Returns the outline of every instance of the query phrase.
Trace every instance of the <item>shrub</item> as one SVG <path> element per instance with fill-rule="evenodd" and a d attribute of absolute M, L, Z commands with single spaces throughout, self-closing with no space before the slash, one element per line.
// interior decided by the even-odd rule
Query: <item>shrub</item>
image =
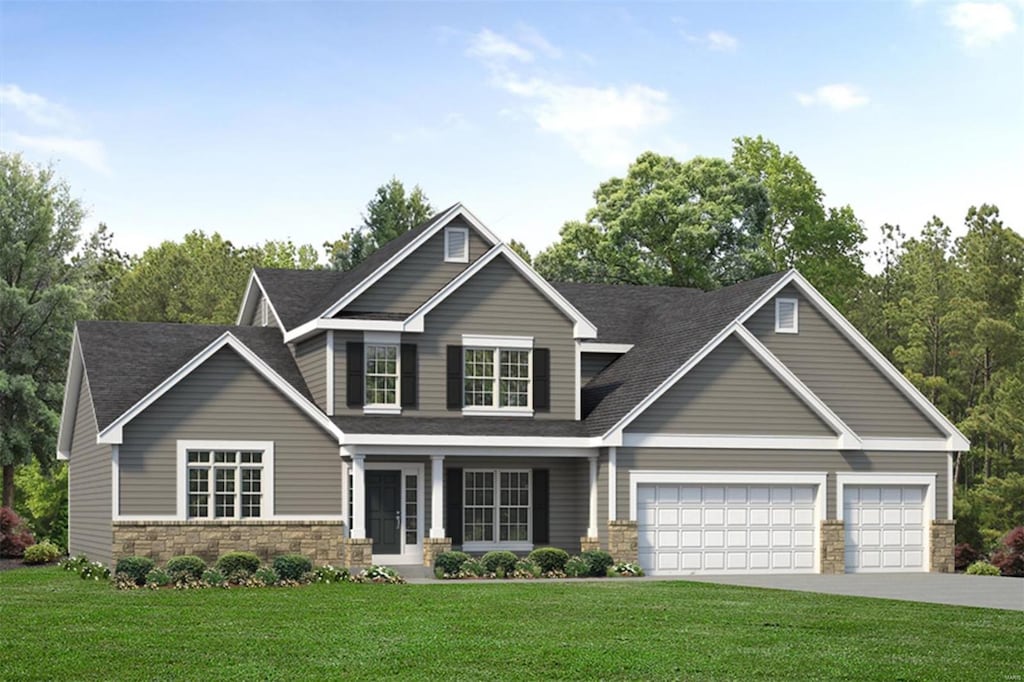
<path fill-rule="evenodd" d="M 175 556 L 166 562 L 165 569 L 172 581 L 179 582 L 186 580 L 200 580 L 207 566 L 204 560 L 197 556 L 191 555 Z"/>
<path fill-rule="evenodd" d="M 273 562 L 273 570 L 281 580 L 300 581 L 304 575 L 312 570 L 312 563 L 310 559 L 300 554 L 285 554 L 275 558 Z"/>
<path fill-rule="evenodd" d="M 485 553 L 481 560 L 486 568 L 487 572 L 497 574 L 500 568 L 507 574 L 512 572 L 518 559 L 511 551 L 498 550 Z"/>
<path fill-rule="evenodd" d="M 397 572 L 390 568 L 383 566 L 372 566 L 356 575 L 350 576 L 349 581 L 359 583 L 367 583 L 402 584 L 406 582 Z"/>
<path fill-rule="evenodd" d="M 565 563 L 564 572 L 570 577 L 583 577 L 589 575 L 590 567 L 586 560 L 579 556 L 573 556 Z"/>
<path fill-rule="evenodd" d="M 487 572 L 486 567 L 480 558 L 470 557 L 460 566 L 459 573 L 460 576 L 471 577 L 483 577 Z"/>
<path fill-rule="evenodd" d="M 268 567 L 262 567 L 255 572 L 252 577 L 252 583 L 258 586 L 271 586 L 276 585 L 279 581 L 279 574 L 275 569 Z"/>
<path fill-rule="evenodd" d="M 614 559 L 608 552 L 598 549 L 592 549 L 581 552 L 580 558 L 584 560 L 588 567 L 588 575 L 592 577 L 605 577 L 609 568 L 614 564 Z"/>
<path fill-rule="evenodd" d="M 29 463 L 16 469 L 14 479 L 16 504 L 15 509 L 35 537 L 48 539 L 59 547 L 63 553 L 67 547 L 68 493 L 68 469 L 67 462 L 59 462 L 50 466 L 46 472 L 37 459 L 33 458 Z"/>
<path fill-rule="evenodd" d="M 215 564 L 215 568 L 221 575 L 231 579 L 247 578 L 253 575 L 260 567 L 260 559 L 252 552 L 234 551 L 222 555 Z"/>
<path fill-rule="evenodd" d="M 621 563 L 616 563 L 608 569 L 607 575 L 611 576 L 632 577 L 639 577 L 644 575 L 644 571 L 638 564 L 626 562 L 619 562 Z"/>
<path fill-rule="evenodd" d="M 957 544 L 954 549 L 954 562 L 956 571 L 964 571 L 972 564 L 982 558 L 981 554 L 971 545 L 965 542 Z"/>
<path fill-rule="evenodd" d="M 74 557 L 69 557 L 60 562 L 59 565 L 62 569 L 79 574 L 89 562 L 88 558 L 83 555 L 79 555 Z"/>
<path fill-rule="evenodd" d="M 115 573 L 118 576 L 124 576 L 134 581 L 136 585 L 144 585 L 146 581 L 146 576 L 154 567 L 154 561 L 148 557 L 134 556 L 130 556 L 119 559 L 116 564 Z"/>
<path fill-rule="evenodd" d="M 223 572 L 217 568 L 212 569 L 207 569 L 202 576 L 202 582 L 210 586 L 217 587 L 221 587 L 226 585 L 228 581 L 227 578 Z"/>
<path fill-rule="evenodd" d="M 518 560 L 515 566 L 512 576 L 516 578 L 538 578 L 542 573 L 540 565 L 529 559 Z"/>
<path fill-rule="evenodd" d="M 983 575 L 996 576 L 1000 575 L 1000 569 L 997 567 L 983 560 L 979 560 L 971 564 L 966 570 L 966 574 L 971 575 Z"/>
<path fill-rule="evenodd" d="M 27 564 L 38 564 L 49 563 L 58 559 L 61 555 L 61 551 L 59 547 L 48 540 L 45 540 L 37 544 L 32 545 L 25 549 L 23 561 Z"/>
<path fill-rule="evenodd" d="M 79 574 L 80 578 L 87 580 L 92 580 L 97 581 L 110 579 L 110 570 L 100 562 L 88 562 L 80 569 Z"/>
<path fill-rule="evenodd" d="M 992 555 L 992 564 L 999 568 L 1003 576 L 1024 577 L 1024 526 L 1020 526 L 1010 531 L 1003 539 L 1003 548 Z"/>
<path fill-rule="evenodd" d="M 544 547 L 535 549 L 528 555 L 528 559 L 538 565 L 543 573 L 562 572 L 569 558 L 568 553 L 564 550 L 552 547 Z"/>
<path fill-rule="evenodd" d="M 146 585 L 152 588 L 164 587 L 175 582 L 171 576 L 165 569 L 155 568 L 146 575 Z"/>
<path fill-rule="evenodd" d="M 325 565 L 313 569 L 313 581 L 319 583 L 336 583 L 346 581 L 349 577 L 349 570 L 342 568 L 337 568 L 331 565 Z"/>
<path fill-rule="evenodd" d="M 450 551 L 439 554 L 435 560 L 435 566 L 441 568 L 444 574 L 453 576 L 457 574 L 462 564 L 470 558 L 468 554 L 457 551 Z"/>
<path fill-rule="evenodd" d="M 36 542 L 21 518 L 12 508 L 0 507 L 0 557 L 17 558 L 22 557 L 26 548 Z"/>

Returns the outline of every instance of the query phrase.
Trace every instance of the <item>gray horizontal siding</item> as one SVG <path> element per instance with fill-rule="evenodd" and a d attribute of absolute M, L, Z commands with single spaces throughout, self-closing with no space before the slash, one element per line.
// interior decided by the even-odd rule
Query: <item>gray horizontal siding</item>
<path fill-rule="evenodd" d="M 792 286 L 784 289 L 780 296 L 799 299 L 799 334 L 775 333 L 774 300 L 770 301 L 747 321 L 746 326 L 803 382 L 861 437 L 939 437 L 944 435 L 819 312 Z"/>
<path fill-rule="evenodd" d="M 586 535 L 589 511 L 589 465 L 587 459 L 555 458 L 525 458 L 511 457 L 489 458 L 467 457 L 445 457 L 445 468 L 480 469 L 545 469 L 549 471 L 549 545 L 562 548 L 571 553 L 578 553 L 580 549 L 580 538 Z"/>
<path fill-rule="evenodd" d="M 619 448 L 617 456 L 617 517 L 626 520 L 629 515 L 629 470 L 730 471 L 799 472 L 827 472 L 827 518 L 836 518 L 836 473 L 890 472 L 895 473 L 936 473 L 936 516 L 940 519 L 947 518 L 947 474 L 948 452 L 864 452 L 757 450 L 720 450 L 633 448 Z"/>
<path fill-rule="evenodd" d="M 737 339 L 732 337 L 726 339 L 702 361 L 630 424 L 626 431 L 636 433 L 680 433 L 830 436 L 835 434 L 820 418 Z"/>
<path fill-rule="evenodd" d="M 320 515 L 341 513 L 341 460 L 337 443 L 232 350 L 223 348 L 148 408 L 124 428 L 124 442 L 120 450 L 121 512 L 125 515 L 171 515 L 175 513 L 177 488 L 176 473 L 177 440 L 254 440 L 273 441 L 275 445 L 275 514 Z"/>
<path fill-rule="evenodd" d="M 296 344 L 293 351 L 296 363 L 315 402 L 322 410 L 326 410 L 326 392 L 327 388 L 326 373 L 326 333 L 321 333 L 314 337 Z"/>
<path fill-rule="evenodd" d="M 79 393 L 69 463 L 69 551 L 72 556 L 85 555 L 91 560 L 101 562 L 107 565 L 111 563 L 113 541 L 112 518 L 112 451 L 110 445 L 96 444 L 97 429 L 87 376 L 83 375 Z"/>
<path fill-rule="evenodd" d="M 486 252 L 491 246 L 471 227 L 460 218 L 448 224 L 452 227 L 467 227 L 469 231 L 469 261 L 465 263 L 444 262 L 444 228 L 407 257 L 386 275 L 374 284 L 346 308 L 347 312 L 369 312 L 412 313 L 434 294 Z"/>
<path fill-rule="evenodd" d="M 585 352 L 581 354 L 581 386 L 585 386 L 589 381 L 595 377 L 621 356 L 619 353 L 599 353 Z"/>

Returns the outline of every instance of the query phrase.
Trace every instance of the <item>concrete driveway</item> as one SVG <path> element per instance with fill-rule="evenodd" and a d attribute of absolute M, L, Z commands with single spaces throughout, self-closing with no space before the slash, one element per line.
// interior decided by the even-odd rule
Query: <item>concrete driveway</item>
<path fill-rule="evenodd" d="M 799 575 L 695 576 L 687 576 L 678 579 L 734 585 L 890 599 L 1024 611 L 1024 579 L 1018 578 L 932 573 L 896 573 L 892 574 Z"/>

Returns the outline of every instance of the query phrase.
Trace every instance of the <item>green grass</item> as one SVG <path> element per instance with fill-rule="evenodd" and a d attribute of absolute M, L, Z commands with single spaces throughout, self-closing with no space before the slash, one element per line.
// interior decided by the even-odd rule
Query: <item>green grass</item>
<path fill-rule="evenodd" d="M 441 584 L 433 585 L 316 585 L 299 588 L 120 592 L 103 583 L 88 582 L 54 567 L 0 572 L 0 678 L 11 679 L 381 679 L 699 679 L 1020 680 L 1024 613 L 743 588 L 701 583 L 617 580 L 588 583 Z"/>

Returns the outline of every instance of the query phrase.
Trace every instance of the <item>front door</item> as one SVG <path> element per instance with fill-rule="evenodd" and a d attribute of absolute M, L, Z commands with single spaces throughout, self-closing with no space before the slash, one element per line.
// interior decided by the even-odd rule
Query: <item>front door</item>
<path fill-rule="evenodd" d="M 368 535 L 373 541 L 373 554 L 401 554 L 401 471 L 372 470 L 365 473 L 366 514 Z"/>

